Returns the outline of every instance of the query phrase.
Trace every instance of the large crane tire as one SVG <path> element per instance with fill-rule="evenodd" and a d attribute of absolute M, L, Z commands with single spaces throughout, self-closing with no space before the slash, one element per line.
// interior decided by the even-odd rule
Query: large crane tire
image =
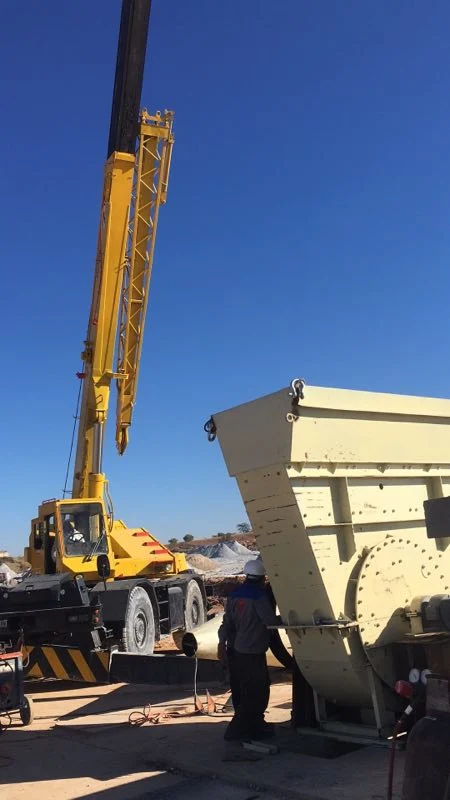
<path fill-rule="evenodd" d="M 154 615 L 151 601 L 145 589 L 139 586 L 135 586 L 130 592 L 126 612 L 123 633 L 123 649 L 127 652 L 144 655 L 149 655 L 153 654 L 155 639 L 155 626 Z"/>
<path fill-rule="evenodd" d="M 185 600 L 185 629 L 173 631 L 173 638 L 178 649 L 182 650 L 182 640 L 185 632 L 193 630 L 206 622 L 206 611 L 203 596 L 198 584 L 195 580 L 191 580 L 188 584 Z"/>
<path fill-rule="evenodd" d="M 204 601 L 202 593 L 198 584 L 195 580 L 191 580 L 188 584 L 185 601 L 185 631 L 191 631 L 203 624 L 206 620 L 206 613 Z"/>

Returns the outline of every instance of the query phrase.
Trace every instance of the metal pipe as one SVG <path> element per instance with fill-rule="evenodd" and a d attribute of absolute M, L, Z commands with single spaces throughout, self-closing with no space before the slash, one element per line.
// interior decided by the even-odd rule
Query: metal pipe
<path fill-rule="evenodd" d="M 212 619 L 195 629 L 195 631 L 186 632 L 183 636 L 181 642 L 181 648 L 184 654 L 190 657 L 196 656 L 200 659 L 211 660 L 217 660 L 218 634 L 218 630 L 222 621 L 223 614 L 218 614 Z M 267 652 L 267 662 L 269 667 L 281 667 L 283 666 L 269 649 Z M 280 630 L 280 636 L 284 646 L 288 651 L 292 656 L 292 647 L 285 631 Z"/>

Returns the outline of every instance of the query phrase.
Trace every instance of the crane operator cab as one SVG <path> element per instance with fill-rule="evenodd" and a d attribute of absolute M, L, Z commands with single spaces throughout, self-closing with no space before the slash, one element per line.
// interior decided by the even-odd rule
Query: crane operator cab
<path fill-rule="evenodd" d="M 83 574 L 86 580 L 97 581 L 99 577 L 97 569 L 97 556 L 108 556 L 110 550 L 107 532 L 108 520 L 103 504 L 100 500 L 46 500 L 39 508 L 39 517 L 33 520 L 29 546 L 26 550 L 25 557 L 32 567 L 34 573 L 45 574 L 68 571 L 74 574 Z"/>

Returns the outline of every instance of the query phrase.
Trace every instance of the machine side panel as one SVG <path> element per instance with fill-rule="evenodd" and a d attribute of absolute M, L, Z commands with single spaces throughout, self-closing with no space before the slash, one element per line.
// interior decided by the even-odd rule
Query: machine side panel
<path fill-rule="evenodd" d="M 293 412 L 293 401 L 287 388 L 259 399 L 214 415 L 221 448 L 230 474 L 235 475 L 253 469 L 280 463 L 287 465 L 291 462 L 343 465 L 350 470 L 356 463 L 374 465 L 449 464 L 450 440 L 450 401 L 435 399 L 321 388 L 306 386 L 304 399 L 294 406 L 299 419 L 291 424 L 286 421 L 286 415 Z"/>
<path fill-rule="evenodd" d="M 299 629 L 289 629 L 288 633 L 295 657 L 306 679 L 321 695 L 333 700 L 337 697 L 335 682 L 339 687 L 339 697 L 347 703 L 369 704 L 370 695 L 366 680 L 366 659 L 357 635 L 351 630 L 343 634 L 325 627 L 311 630 L 315 620 L 331 620 L 338 616 L 338 609 L 344 609 L 347 581 L 353 565 L 346 564 L 344 569 L 336 570 L 339 561 L 334 552 L 330 560 L 326 551 L 321 558 L 316 551 L 317 543 L 309 536 L 303 521 L 301 510 L 282 464 L 270 469 L 255 471 L 238 476 L 238 484 L 275 594 L 282 618 L 291 626 L 299 625 Z M 330 566 L 335 578 L 334 592 L 330 594 L 324 572 Z M 325 537 L 333 552 L 335 541 L 330 537 Z"/>

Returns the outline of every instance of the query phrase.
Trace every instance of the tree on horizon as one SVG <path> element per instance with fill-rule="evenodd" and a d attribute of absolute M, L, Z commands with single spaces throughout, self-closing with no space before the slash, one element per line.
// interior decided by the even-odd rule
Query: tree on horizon
<path fill-rule="evenodd" d="M 242 534 L 249 533 L 251 532 L 251 528 L 249 524 L 247 522 L 244 522 L 237 524 L 236 528 L 238 532 Z"/>

